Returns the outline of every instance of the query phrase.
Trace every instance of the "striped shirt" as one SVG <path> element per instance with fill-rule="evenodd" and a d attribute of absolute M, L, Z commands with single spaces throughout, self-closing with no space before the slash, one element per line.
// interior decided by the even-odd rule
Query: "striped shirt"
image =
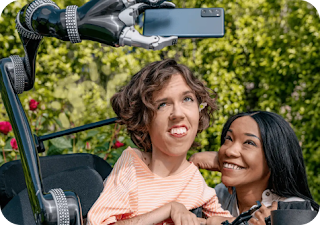
<path fill-rule="evenodd" d="M 105 225 L 114 223 L 120 220 L 128 219 L 154 210 L 174 201 L 184 204 L 188 210 L 194 209 L 202 206 L 204 214 L 208 217 L 215 216 L 219 216 L 232 217 L 229 212 L 222 209 L 218 201 L 215 190 L 207 186 L 204 179 L 196 166 L 192 163 L 185 169 L 179 173 L 168 177 L 160 177 L 153 173 L 132 148 L 128 147 L 122 154 L 115 165 L 111 173 L 105 182 L 103 191 L 98 199 L 89 211 L 87 219 L 87 225 Z M 157 224 L 173 224 L 171 218 Z"/>

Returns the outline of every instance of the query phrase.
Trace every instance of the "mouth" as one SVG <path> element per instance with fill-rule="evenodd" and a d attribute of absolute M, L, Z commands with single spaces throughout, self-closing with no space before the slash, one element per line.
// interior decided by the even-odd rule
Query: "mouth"
<path fill-rule="evenodd" d="M 247 168 L 243 167 L 242 167 L 238 165 L 230 163 L 224 162 L 223 164 L 223 168 L 227 169 L 238 170 L 243 170 Z"/>
<path fill-rule="evenodd" d="M 186 135 L 188 130 L 186 126 L 184 125 L 180 126 L 174 126 L 171 128 L 170 128 L 168 132 L 170 133 L 170 135 L 179 137 L 180 136 L 184 136 Z"/>

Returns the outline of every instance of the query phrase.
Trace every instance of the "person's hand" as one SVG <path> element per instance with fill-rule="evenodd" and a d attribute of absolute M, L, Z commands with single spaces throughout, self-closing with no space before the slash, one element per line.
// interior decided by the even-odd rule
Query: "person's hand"
<path fill-rule="evenodd" d="M 175 225 L 205 225 L 207 223 L 203 223 L 203 220 L 198 220 L 201 218 L 197 218 L 196 215 L 189 211 L 183 204 L 176 202 L 171 202 L 171 207 L 170 216 Z"/>
<path fill-rule="evenodd" d="M 201 225 L 207 225 L 207 220 L 203 218 L 197 218 L 197 219 L 200 224 Z"/>
<path fill-rule="evenodd" d="M 189 161 L 194 163 L 198 168 L 214 171 L 220 171 L 219 161 L 218 156 L 218 152 L 212 151 L 208 151 L 206 152 L 201 152 L 193 154 L 190 158 Z"/>
<path fill-rule="evenodd" d="M 267 208 L 264 204 L 254 213 L 253 218 L 252 218 L 247 222 L 252 225 L 265 225 L 265 218 L 269 217 L 271 215 L 271 211 L 276 210 L 277 210 L 277 202 L 274 201 L 271 206 L 272 207 Z"/>

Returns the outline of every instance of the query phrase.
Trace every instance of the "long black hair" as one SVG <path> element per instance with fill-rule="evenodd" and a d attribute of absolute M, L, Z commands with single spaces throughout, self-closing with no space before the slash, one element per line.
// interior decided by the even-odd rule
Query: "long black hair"
<path fill-rule="evenodd" d="M 233 121 L 244 116 L 249 116 L 255 120 L 259 127 L 264 153 L 271 173 L 268 186 L 274 193 L 281 197 L 299 197 L 310 201 L 313 208 L 317 211 L 319 211 L 319 205 L 314 200 L 312 196 L 308 185 L 305 166 L 302 151 L 297 137 L 287 121 L 286 121 L 279 115 L 271 112 L 261 111 L 254 111 L 252 112 L 240 113 L 228 119 L 228 120 L 224 126 L 221 137 L 221 145 L 224 144 L 226 134 Z"/>

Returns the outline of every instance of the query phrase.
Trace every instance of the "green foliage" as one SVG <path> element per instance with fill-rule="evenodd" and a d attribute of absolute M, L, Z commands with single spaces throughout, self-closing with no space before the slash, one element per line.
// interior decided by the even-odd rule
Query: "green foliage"
<path fill-rule="evenodd" d="M 154 52 L 138 48 L 127 47 L 119 48 L 103 47 L 99 43 L 84 41 L 80 44 L 72 44 L 52 38 L 45 38 L 39 50 L 36 80 L 34 89 L 20 96 L 33 130 L 40 135 L 101 120 L 115 116 L 109 104 L 110 97 L 138 71 L 148 63 L 164 58 L 171 57 L 188 66 L 213 90 L 217 93 L 216 97 L 219 109 L 215 114 L 215 122 L 209 129 L 198 135 L 197 140 L 203 146 L 189 153 L 208 150 L 215 151 L 219 149 L 221 129 L 228 117 L 238 112 L 257 109 L 272 111 L 282 115 L 291 123 L 301 142 L 307 168 L 308 177 L 313 195 L 319 203 L 320 199 L 319 187 L 320 183 L 320 122 L 320 93 L 318 89 L 320 82 L 320 28 L 319 17 L 313 7 L 306 2 L 289 0 L 216 0 L 188 0 L 186 1 L 174 1 L 178 7 L 223 7 L 225 11 L 225 37 L 218 39 L 192 39 L 180 40 L 176 46 L 168 47 L 161 51 Z M 106 159 L 113 164 L 126 146 L 133 144 L 126 134 L 125 130 L 118 127 L 108 126 L 70 136 L 45 143 L 48 154 L 58 154 L 76 152 L 88 152 L 96 154 Z M 13 24 L 16 14 L 22 6 L 31 1 L 19 0 L 7 6 L 0 19 L 0 46 L 2 46 L 0 57 L 5 58 L 13 54 L 24 55 L 22 46 Z M 210 187 L 220 182 L 219 174 L 206 171 L 201 171 Z M 87 1 L 75 0 L 66 1 L 54 0 L 62 9 L 71 4 L 81 5 Z M 28 104 L 31 98 L 41 102 L 35 112 L 28 111 Z M 0 120 L 9 120 L 1 103 L 0 112 Z M 120 148 L 113 148 L 115 140 L 119 140 L 127 145 Z"/>

